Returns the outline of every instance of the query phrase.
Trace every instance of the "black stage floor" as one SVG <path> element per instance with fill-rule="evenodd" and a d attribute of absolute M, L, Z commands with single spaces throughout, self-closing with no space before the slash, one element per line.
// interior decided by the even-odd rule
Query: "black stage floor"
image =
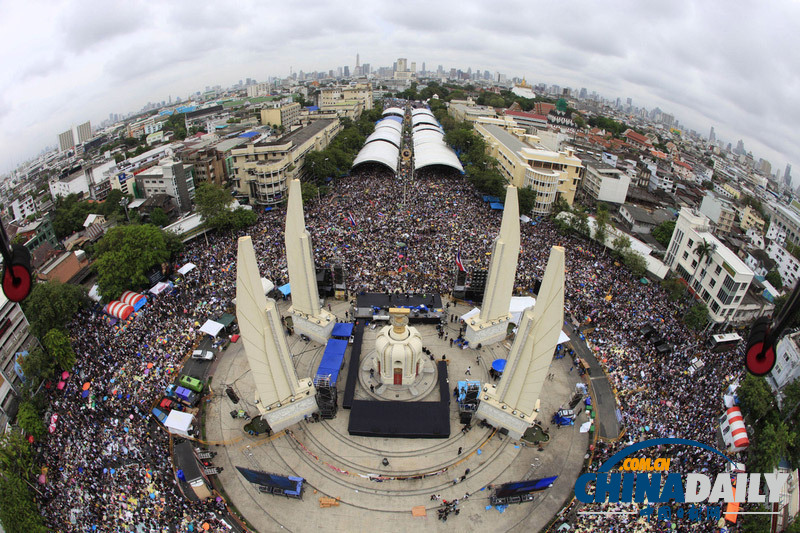
<path fill-rule="evenodd" d="M 447 367 L 446 362 L 441 361 L 437 363 L 440 395 L 441 400 L 437 402 L 414 402 L 353 400 L 348 430 L 351 435 L 397 438 L 448 438 L 450 434 L 449 402 L 450 398 L 447 380 Z"/>
<path fill-rule="evenodd" d="M 343 409 L 351 409 L 354 399 L 355 389 L 358 377 L 363 340 L 364 324 L 364 320 L 356 320 L 353 336 L 353 343 L 351 347 L 351 351 L 345 389 L 342 404 Z"/>

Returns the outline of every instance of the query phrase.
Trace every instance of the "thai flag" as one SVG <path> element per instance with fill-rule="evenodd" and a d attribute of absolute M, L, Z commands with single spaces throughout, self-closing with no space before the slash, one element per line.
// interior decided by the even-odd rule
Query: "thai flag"
<path fill-rule="evenodd" d="M 458 250 L 456 257 L 456 264 L 459 270 L 459 271 L 464 272 L 465 270 L 463 263 L 462 263 L 460 250 Z"/>
<path fill-rule="evenodd" d="M 355 227 L 356 226 L 356 222 L 352 213 L 348 213 L 348 218 L 350 222 L 351 226 Z"/>
<path fill-rule="evenodd" d="M 378 211 L 377 216 L 382 217 L 386 216 L 383 213 L 379 212 Z"/>

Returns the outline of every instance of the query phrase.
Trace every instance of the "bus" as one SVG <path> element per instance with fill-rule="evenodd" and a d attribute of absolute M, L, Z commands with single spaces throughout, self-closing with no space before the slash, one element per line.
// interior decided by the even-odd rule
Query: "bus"
<path fill-rule="evenodd" d="M 734 348 L 742 341 L 742 337 L 735 333 L 728 333 L 726 334 L 717 334 L 710 337 L 707 343 L 709 349 L 714 353 L 730 350 Z"/>

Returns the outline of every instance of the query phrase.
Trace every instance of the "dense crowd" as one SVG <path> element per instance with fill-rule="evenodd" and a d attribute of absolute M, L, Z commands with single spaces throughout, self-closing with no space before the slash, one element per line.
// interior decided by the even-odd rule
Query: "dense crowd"
<path fill-rule="evenodd" d="M 90 311 L 82 312 L 69 326 L 78 361 L 64 390 L 50 389 L 52 412 L 59 415 L 56 430 L 38 446 L 41 461 L 48 469 L 46 484 L 40 486 L 42 511 L 53 531 L 186 530 L 206 522 L 215 531 L 220 501 L 192 503 L 181 495 L 173 473 L 166 436 L 148 414 L 198 338 L 197 325 L 230 309 L 235 292 L 236 240 L 242 234 L 217 233 L 188 244 L 175 266 L 190 262 L 197 266 L 172 293 L 150 298 L 150 302 L 123 328 Z M 596 450 L 593 468 L 629 441 L 658 436 L 685 437 L 714 445 L 714 417 L 721 409 L 720 391 L 727 376 L 738 367 L 732 354 L 711 354 L 680 321 L 684 306 L 669 302 L 658 285 L 643 285 L 597 246 L 559 233 L 548 219 L 522 225 L 522 247 L 515 288 L 526 294 L 543 275 L 551 245 L 567 247 L 566 313 L 576 322 L 595 326 L 588 335 L 619 394 L 625 437 L 618 443 Z M 417 172 L 413 181 L 400 180 L 373 168 L 338 180 L 330 194 L 305 206 L 307 230 L 311 233 L 318 267 L 343 262 L 350 292 L 392 290 L 449 293 L 453 285 L 458 250 L 468 271 L 487 268 L 492 241 L 499 228 L 501 212 L 492 211 L 462 176 Z M 288 282 L 283 239 L 284 211 L 277 209 L 259 214 L 259 221 L 245 233 L 252 235 L 262 274 L 278 286 Z M 674 453 L 682 471 L 718 469 L 718 461 L 704 452 L 689 448 Z M 676 349 L 672 355 L 659 356 L 637 331 L 645 324 L 653 324 Z M 628 518 L 611 516 L 578 519 L 578 529 L 609 528 Z M 687 375 L 688 360 L 699 353 L 706 365 L 694 376 Z M 90 383 L 88 398 L 82 394 L 83 383 Z"/>

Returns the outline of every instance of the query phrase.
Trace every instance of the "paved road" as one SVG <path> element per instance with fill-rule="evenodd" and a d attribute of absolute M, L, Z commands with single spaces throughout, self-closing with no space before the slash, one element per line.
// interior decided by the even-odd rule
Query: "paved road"
<path fill-rule="evenodd" d="M 608 439 L 615 439 L 619 436 L 620 426 L 616 414 L 617 407 L 615 395 L 606 375 L 593 353 L 587 346 L 585 341 L 580 338 L 578 331 L 570 324 L 565 327 L 577 356 L 583 359 L 588 363 L 590 368 L 591 382 L 594 393 L 593 399 L 596 411 L 596 421 L 598 428 L 598 436 Z"/>

